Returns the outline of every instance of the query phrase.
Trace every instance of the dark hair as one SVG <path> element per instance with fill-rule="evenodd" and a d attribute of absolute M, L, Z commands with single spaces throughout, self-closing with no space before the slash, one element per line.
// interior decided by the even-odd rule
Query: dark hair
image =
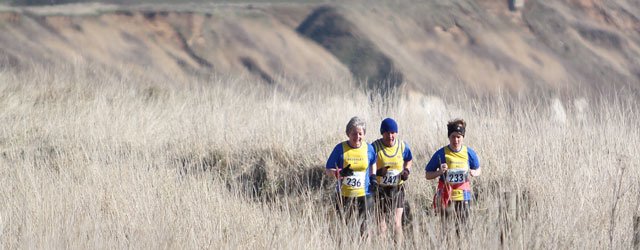
<path fill-rule="evenodd" d="M 466 123 L 463 119 L 459 118 L 455 118 L 457 119 L 452 120 L 447 123 L 447 128 L 448 132 L 447 134 L 449 137 L 452 133 L 457 132 L 461 134 L 463 136 L 465 136 Z"/>

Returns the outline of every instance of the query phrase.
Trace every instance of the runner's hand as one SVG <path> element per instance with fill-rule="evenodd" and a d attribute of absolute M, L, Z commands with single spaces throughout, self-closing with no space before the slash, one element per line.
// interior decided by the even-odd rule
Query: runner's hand
<path fill-rule="evenodd" d="M 350 165 L 347 165 L 347 166 L 343 168 L 340 172 L 340 176 L 343 177 L 351 176 L 353 175 L 353 171 L 350 167 Z"/>
<path fill-rule="evenodd" d="M 401 173 L 401 180 L 405 181 L 409 178 L 410 172 L 410 170 L 406 168 L 405 167 Z"/>
<path fill-rule="evenodd" d="M 439 170 L 441 174 L 442 174 L 446 173 L 448 169 L 448 165 L 446 163 L 442 163 L 440 166 Z"/>
<path fill-rule="evenodd" d="M 377 192 L 378 190 L 378 186 L 377 179 L 375 175 L 370 175 L 369 183 L 370 185 L 369 189 L 372 194 L 378 193 Z"/>
<path fill-rule="evenodd" d="M 387 166 L 382 168 L 377 169 L 376 174 L 376 176 L 386 176 L 387 172 L 390 167 L 391 166 Z"/>

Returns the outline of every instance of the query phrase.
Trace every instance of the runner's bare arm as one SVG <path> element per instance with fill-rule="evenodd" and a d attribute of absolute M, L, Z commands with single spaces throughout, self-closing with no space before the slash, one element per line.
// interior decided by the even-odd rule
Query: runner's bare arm
<path fill-rule="evenodd" d="M 435 170 L 437 171 L 427 171 L 425 175 L 426 179 L 429 180 L 436 178 L 437 178 L 443 174 L 448 170 L 448 167 L 446 163 L 443 163 L 439 166 L 441 167 Z"/>
<path fill-rule="evenodd" d="M 409 169 L 407 170 L 411 171 L 411 169 L 413 161 L 411 160 L 407 161 L 405 161 L 403 167 L 405 169 Z"/>
<path fill-rule="evenodd" d="M 337 178 L 337 169 L 325 169 L 325 173 L 327 176 L 331 176 L 332 177 Z"/>

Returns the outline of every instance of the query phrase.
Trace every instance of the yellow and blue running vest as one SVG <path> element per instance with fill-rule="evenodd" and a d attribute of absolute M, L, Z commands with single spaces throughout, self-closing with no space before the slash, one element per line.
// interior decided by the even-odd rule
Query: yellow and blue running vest
<path fill-rule="evenodd" d="M 470 197 L 465 197 L 465 193 L 470 192 L 470 184 L 468 179 L 469 169 L 470 169 L 469 162 L 469 155 L 467 146 L 462 146 L 461 150 L 457 152 L 452 151 L 449 147 L 444 147 L 445 152 L 444 153 L 445 159 L 448 166 L 448 170 L 445 176 L 446 180 L 452 186 L 451 200 L 455 201 L 459 201 L 468 200 Z"/>
<path fill-rule="evenodd" d="M 351 148 L 347 142 L 342 142 L 343 158 L 343 166 L 349 166 L 353 171 L 353 176 L 342 177 L 340 189 L 342 196 L 349 197 L 360 197 L 366 195 L 366 187 L 368 186 L 369 168 L 368 170 L 369 162 L 368 146 L 365 142 L 360 148 Z"/>
<path fill-rule="evenodd" d="M 447 146 L 441 148 L 435 152 L 425 167 L 425 172 L 432 172 L 437 170 L 443 162 L 448 165 L 448 171 L 439 177 L 438 188 L 435 196 L 440 196 L 440 202 L 446 206 L 449 200 L 458 201 L 466 201 L 471 200 L 472 196 L 471 189 L 471 184 L 469 180 L 469 175 L 470 169 L 480 169 L 480 163 L 476 152 L 471 148 L 463 145 L 460 151 L 456 152 L 452 150 Z M 436 198 L 434 198 L 434 207 L 437 206 Z"/>
<path fill-rule="evenodd" d="M 376 162 L 377 169 L 389 167 L 385 176 L 377 176 L 379 185 L 384 186 L 397 186 L 402 185 L 404 181 L 401 180 L 400 175 L 403 169 L 404 164 L 404 160 L 403 153 L 405 149 L 405 145 L 404 141 L 397 139 L 395 145 L 389 147 L 385 146 L 381 139 L 377 139 L 373 144 L 377 155 Z"/>

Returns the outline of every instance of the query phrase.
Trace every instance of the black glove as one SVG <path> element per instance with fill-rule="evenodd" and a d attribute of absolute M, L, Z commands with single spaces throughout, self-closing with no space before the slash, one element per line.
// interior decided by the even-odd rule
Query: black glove
<path fill-rule="evenodd" d="M 377 193 L 378 189 L 378 184 L 377 179 L 375 175 L 371 175 L 369 178 L 369 185 L 370 183 L 369 191 L 373 194 Z"/>
<path fill-rule="evenodd" d="M 406 181 L 409 177 L 410 172 L 406 167 L 401 173 L 401 180 Z"/>
<path fill-rule="evenodd" d="M 351 176 L 353 175 L 353 171 L 350 167 L 350 164 L 349 164 L 340 171 L 340 176 L 343 177 Z"/>
<path fill-rule="evenodd" d="M 387 166 L 376 170 L 376 176 L 386 176 L 387 172 L 390 167 L 391 166 Z"/>

